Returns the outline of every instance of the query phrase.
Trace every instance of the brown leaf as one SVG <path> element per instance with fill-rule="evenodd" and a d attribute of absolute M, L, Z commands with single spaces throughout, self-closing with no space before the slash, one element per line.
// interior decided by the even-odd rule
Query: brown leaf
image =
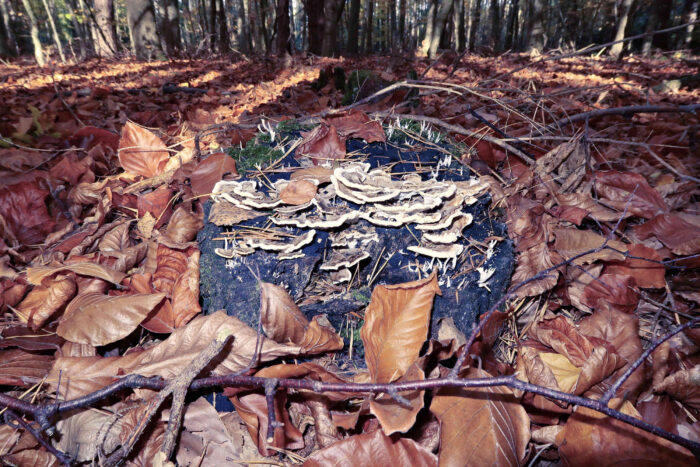
<path fill-rule="evenodd" d="M 319 185 L 330 182 L 333 169 L 319 166 L 311 166 L 313 167 L 301 168 L 295 171 L 290 175 L 290 180 L 304 180 L 315 181 L 317 186 Z"/>
<path fill-rule="evenodd" d="M 425 391 L 406 391 L 397 393 L 411 403 L 408 407 L 401 404 L 388 394 L 382 394 L 377 397 L 370 400 L 370 412 L 376 416 L 380 423 L 384 432 L 390 435 L 397 432 L 405 433 L 414 425 L 418 412 L 424 407 L 424 395 Z M 401 382 L 423 380 L 425 376 L 424 372 L 414 363 L 402 377 L 396 382 Z"/>
<path fill-rule="evenodd" d="M 174 211 L 174 213 L 170 219 L 166 228 L 165 234 L 170 241 L 177 243 L 185 243 L 194 240 L 199 230 L 202 228 L 203 224 L 201 217 L 184 207 L 180 207 Z"/>
<path fill-rule="evenodd" d="M 641 288 L 664 288 L 666 284 L 665 277 L 665 266 L 661 264 L 662 258 L 656 251 L 643 245 L 634 243 L 628 246 L 628 254 L 631 256 L 621 262 L 613 262 L 605 268 L 605 272 L 610 274 L 627 275 L 632 276 L 635 280 L 636 285 Z M 650 262 L 639 258 L 645 258 L 651 260 Z"/>
<path fill-rule="evenodd" d="M 579 406 L 576 411 L 568 420 L 556 439 L 560 454 L 567 466 L 574 467 L 587 467 L 592 466 L 607 467 L 627 465 L 662 466 L 685 466 L 696 465 L 696 461 L 689 451 L 675 444 L 647 432 L 584 407 Z M 621 412 L 636 418 L 641 417 L 629 401 L 622 403 Z M 610 405 L 619 404 L 619 399 L 613 399 Z"/>
<path fill-rule="evenodd" d="M 571 362 L 578 366 L 583 366 L 590 357 L 593 350 L 594 346 L 586 337 L 582 335 L 568 319 L 563 316 L 558 316 L 552 319 L 546 319 L 538 323 L 530 329 L 529 335 L 561 354 L 566 356 Z"/>
<path fill-rule="evenodd" d="M 700 227 L 689 222 L 674 214 L 661 214 L 641 225 L 633 227 L 634 231 L 639 238 L 643 240 L 655 235 L 662 243 L 673 251 L 676 255 L 692 255 L 700 252 Z"/>
<path fill-rule="evenodd" d="M 141 175 L 148 178 L 162 173 L 170 157 L 166 146 L 160 138 L 147 129 L 128 120 L 122 130 L 118 148 L 118 156 L 120 164 L 125 171 L 137 175 Z"/>
<path fill-rule="evenodd" d="M 659 393 L 664 392 L 673 398 L 696 409 L 700 409 L 700 365 L 696 365 L 692 368 L 687 370 L 681 370 L 667 377 L 653 388 L 655 392 Z"/>
<path fill-rule="evenodd" d="M 66 265 L 54 264 L 55 265 L 33 267 L 27 268 L 27 278 L 28 282 L 35 285 L 39 285 L 47 277 L 60 272 L 69 271 L 79 275 L 99 278 L 114 284 L 120 284 L 126 275 L 120 272 L 93 262 L 81 262 Z"/>
<path fill-rule="evenodd" d="M 57 276 L 47 280 L 45 284 L 35 286 L 17 307 L 17 314 L 21 321 L 28 324 L 28 326 L 35 330 L 41 327 L 51 316 L 65 305 L 74 295 L 77 289 L 75 281 L 72 277 L 64 275 L 57 275 Z"/>
<path fill-rule="evenodd" d="M 310 411 L 313 418 L 315 435 L 317 447 L 320 449 L 327 447 L 343 438 L 337 429 L 327 403 L 321 396 L 317 398 L 309 398 L 305 400 L 305 404 Z"/>
<path fill-rule="evenodd" d="M 571 193 L 567 194 L 555 193 L 555 197 L 560 206 L 564 211 L 567 208 L 578 208 L 586 211 L 590 217 L 600 222 L 615 222 L 620 218 L 622 213 L 614 211 L 603 206 L 593 199 L 591 195 L 587 193 Z"/>
<path fill-rule="evenodd" d="M 268 409 L 265 395 L 257 393 L 251 393 L 240 396 L 234 396 L 230 398 L 240 416 L 245 423 L 252 438 L 256 443 L 261 454 L 267 457 L 277 452 L 266 448 L 270 445 L 282 449 L 301 449 L 304 445 L 302 433 L 293 425 L 285 408 L 286 398 L 286 392 L 278 391 L 275 395 L 275 420 L 282 422 L 283 426 L 275 428 L 272 443 L 267 443 L 268 415 Z"/>
<path fill-rule="evenodd" d="M 323 449 L 316 451 L 308 458 L 302 467 L 324 467 L 328 466 L 345 467 L 405 466 L 420 467 L 437 467 L 437 459 L 435 455 L 412 440 L 396 436 L 388 437 L 379 429 L 372 432 L 352 436 Z"/>
<path fill-rule="evenodd" d="M 47 235 L 53 230 L 55 223 L 48 214 L 46 199 L 49 195 L 49 191 L 40 188 L 36 182 L 21 182 L 11 185 L 0 186 L 0 224 L 4 219 L 11 234 L 22 245 L 38 244 L 42 243 Z"/>
<path fill-rule="evenodd" d="M 386 135 L 380 122 L 371 120 L 367 114 L 356 109 L 352 109 L 346 112 L 330 115 L 324 118 L 324 122 L 335 127 L 339 133 L 343 135 L 347 138 L 357 138 L 364 139 L 367 143 L 378 142 L 386 142 Z"/>
<path fill-rule="evenodd" d="M 210 315 L 197 317 L 184 327 L 176 330 L 164 341 L 141 352 L 135 351 L 121 357 L 61 357 L 56 360 L 49 375 L 49 381 L 55 391 L 59 372 L 62 374 L 61 395 L 67 399 L 87 394 L 112 382 L 122 374 L 136 373 L 146 376 L 160 376 L 168 380 L 179 374 L 181 370 L 211 342 L 215 339 L 219 332 L 228 329 L 233 331 L 233 341 L 210 366 L 211 374 L 218 375 L 235 372 L 246 367 L 254 355 L 257 333 L 235 317 L 227 316 L 223 310 Z M 300 354 L 300 348 L 282 345 L 263 337 L 261 345 L 260 362 L 265 362 L 283 356 Z"/>
<path fill-rule="evenodd" d="M 211 155 L 197 164 L 189 176 L 194 196 L 208 195 L 201 198 L 203 202 L 207 200 L 215 184 L 223 179 L 226 174 L 238 175 L 235 160 L 226 154 L 222 153 L 217 153 Z"/>
<path fill-rule="evenodd" d="M 48 355 L 37 354 L 28 352 L 18 349 L 0 350 L 0 385 L 27 387 L 31 386 L 42 380 L 46 376 L 50 369 L 54 358 Z"/>
<path fill-rule="evenodd" d="M 320 165 L 336 159 L 344 159 L 346 154 L 345 139 L 340 137 L 334 126 L 330 125 L 321 124 L 309 132 L 302 132 L 303 141 L 297 148 L 295 152 L 295 158 L 306 156 L 310 157 L 315 165 Z"/>
<path fill-rule="evenodd" d="M 162 244 L 158 244 L 156 251 L 156 269 L 153 275 L 152 285 L 155 290 L 165 293 L 168 297 L 172 297 L 175 285 L 178 279 L 188 271 L 188 267 L 191 266 L 190 261 L 190 256 L 198 249 L 194 248 L 189 248 L 185 250 L 170 248 Z"/>
<path fill-rule="evenodd" d="M 439 390 L 431 403 L 430 410 L 441 422 L 441 438 L 439 461 L 439 466 L 489 465 L 494 466 L 518 466 L 524 459 L 527 445 L 530 439 L 530 421 L 525 411 L 509 389 L 496 386 L 481 388 L 444 388 Z M 490 374 L 474 368 L 469 371 L 468 378 L 491 378 Z"/>
<path fill-rule="evenodd" d="M 115 342 L 131 334 L 148 315 L 163 299 L 165 295 L 161 293 L 153 294 L 141 294 L 117 296 L 109 296 L 98 293 L 86 293 L 76 297 L 67 307 L 56 331 L 58 335 L 72 342 L 100 346 Z"/>
<path fill-rule="evenodd" d="M 149 213 L 155 221 L 154 228 L 158 228 L 167 222 L 170 218 L 172 214 L 171 201 L 173 194 L 172 190 L 166 187 L 162 187 L 152 191 L 138 196 L 137 209 L 139 219 L 143 219 Z"/>
<path fill-rule="evenodd" d="M 668 207 L 659 193 L 649 185 L 647 181 L 642 175 L 631 172 L 605 171 L 599 171 L 594 173 L 596 190 L 602 197 L 607 198 L 607 203 L 622 212 L 627 206 L 627 211 L 638 216 L 649 219 L 660 213 L 668 211 Z"/>
<path fill-rule="evenodd" d="M 61 436 L 56 446 L 77 462 L 90 462 L 99 454 L 109 454 L 121 444 L 119 437 L 121 430 L 121 417 L 106 411 L 98 410 L 82 410 L 58 421 L 57 428 Z"/>
<path fill-rule="evenodd" d="M 269 366 L 262 369 L 255 374 L 256 377 L 275 378 L 307 378 L 312 380 L 333 383 L 346 383 L 349 382 L 339 377 L 318 364 L 311 362 L 304 362 L 296 364 L 281 364 Z M 339 401 L 357 398 L 357 393 L 329 392 L 322 393 L 324 397 L 334 401 Z M 300 389 L 299 392 L 306 392 Z"/>
<path fill-rule="evenodd" d="M 579 331 L 584 335 L 602 339 L 613 345 L 617 354 L 625 360 L 626 364 L 611 375 L 607 381 L 614 381 L 642 354 L 642 347 L 639 335 L 639 321 L 637 317 L 631 314 L 621 312 L 609 306 L 605 306 L 596 310 L 592 315 L 585 318 L 579 323 Z M 645 378 L 643 365 L 641 366 L 625 381 L 618 392 L 620 394 L 631 394 L 633 398 L 640 390 Z"/>
<path fill-rule="evenodd" d="M 639 302 L 639 296 L 634 278 L 626 275 L 610 274 L 604 274 L 595 280 L 592 280 L 584 289 L 582 299 L 582 303 L 593 308 L 599 306 L 598 302 L 601 300 L 610 306 L 627 313 L 632 313 L 636 309 Z"/>
<path fill-rule="evenodd" d="M 517 265 L 511 280 L 511 284 L 518 284 L 526 280 L 531 278 L 540 272 L 562 262 L 563 258 L 555 251 L 549 249 L 546 242 L 542 241 L 534 244 L 532 247 L 520 253 L 517 260 Z M 516 294 L 520 297 L 535 296 L 553 288 L 557 284 L 559 273 L 557 270 L 551 272 L 546 276 L 538 280 L 530 282 L 517 290 Z"/>
<path fill-rule="evenodd" d="M 435 294 L 441 294 L 437 281 L 437 276 L 435 271 L 426 279 L 395 285 L 377 285 L 372 294 L 370 303 L 365 313 L 365 323 L 360 331 L 365 350 L 365 359 L 373 381 L 383 383 L 387 383 L 400 378 L 417 359 L 421 348 L 427 337 L 429 322 Z"/>
<path fill-rule="evenodd" d="M 301 205 L 309 202 L 316 196 L 317 188 L 315 184 L 306 180 L 294 180 L 287 184 L 280 192 L 280 197 L 284 203 L 291 205 Z"/>
<path fill-rule="evenodd" d="M 554 247 L 561 255 L 565 259 L 570 259 L 587 251 L 601 247 L 605 242 L 606 238 L 595 233 L 589 230 L 565 229 L 557 229 L 555 233 L 556 238 Z M 580 257 L 572 261 L 573 264 L 580 265 L 594 262 L 600 260 L 604 261 L 615 260 L 623 261 L 625 258 L 623 253 L 627 251 L 627 247 L 624 243 L 613 240 L 608 240 L 606 246 L 616 249 L 604 248 L 597 252 L 588 254 Z"/>

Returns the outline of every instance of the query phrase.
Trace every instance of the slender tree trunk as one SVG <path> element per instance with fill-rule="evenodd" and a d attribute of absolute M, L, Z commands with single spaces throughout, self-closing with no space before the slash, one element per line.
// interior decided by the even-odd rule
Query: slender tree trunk
<path fill-rule="evenodd" d="M 277 0 L 275 19 L 275 42 L 274 53 L 280 56 L 291 52 L 290 41 L 290 29 L 289 6 L 289 0 Z"/>
<path fill-rule="evenodd" d="M 256 5 L 258 9 L 258 15 L 260 19 L 260 29 L 262 38 L 264 45 L 264 52 L 267 53 L 271 50 L 271 35 L 267 26 L 267 0 L 260 0 Z"/>
<path fill-rule="evenodd" d="M 164 40 L 167 55 L 172 57 L 178 54 L 181 46 L 181 39 L 180 20 L 179 9 L 177 0 L 161 0 L 161 5 L 163 16 L 161 24 L 161 34 Z"/>
<path fill-rule="evenodd" d="M 323 49 L 323 41 L 325 29 L 324 0 L 304 0 L 304 7 L 306 11 L 308 24 L 308 48 L 309 52 L 315 55 L 322 55 Z"/>
<path fill-rule="evenodd" d="M 15 56 L 19 54 L 18 44 L 14 34 L 10 20 L 10 14 L 7 3 L 8 0 L 0 0 L 0 16 L 2 16 L 2 26 L 5 32 L 5 47 L 8 55 Z"/>
<path fill-rule="evenodd" d="M 153 3 L 149 0 L 125 0 L 127 12 L 127 18 L 134 49 L 132 51 L 138 59 L 147 60 L 161 55 L 160 42 L 157 31 Z"/>
<path fill-rule="evenodd" d="M 479 27 L 481 14 L 481 0 L 473 0 L 473 8 L 471 16 L 472 17 L 469 32 L 469 44 L 468 42 L 469 51 L 472 52 L 475 50 L 477 33 Z"/>
<path fill-rule="evenodd" d="M 453 12 L 453 26 L 455 33 L 454 46 L 456 51 L 460 52 L 464 51 L 466 40 L 464 22 L 464 0 L 455 0 Z"/>
<path fill-rule="evenodd" d="M 29 22 L 31 39 L 34 51 L 35 60 L 39 66 L 43 67 L 45 64 L 42 47 L 39 36 L 39 29 L 37 19 L 31 7 L 29 0 L 22 0 L 22 4 L 26 12 Z"/>
<path fill-rule="evenodd" d="M 513 0 L 509 13 L 507 21 L 507 28 L 504 48 L 507 50 L 512 50 L 514 47 L 516 42 L 518 26 L 519 0 Z"/>
<path fill-rule="evenodd" d="M 71 18 L 72 27 L 73 31 L 73 36 L 78 45 L 78 51 L 79 59 L 84 60 L 87 56 L 86 39 L 86 35 L 83 30 L 77 18 L 75 5 L 73 4 L 73 0 L 66 0 L 65 5 Z"/>
<path fill-rule="evenodd" d="M 428 56 L 430 49 L 431 41 L 434 34 L 434 30 L 436 21 L 436 17 L 438 5 L 438 0 L 429 0 L 430 2 L 426 18 L 425 17 L 426 24 L 425 35 L 421 45 L 421 49 L 424 54 Z"/>
<path fill-rule="evenodd" d="M 94 13 L 97 31 L 94 38 L 95 44 L 95 50 L 98 56 L 103 57 L 113 57 L 116 55 L 117 45 L 115 11 L 114 9 L 113 0 L 94 0 Z"/>
<path fill-rule="evenodd" d="M 444 29 L 450 12 L 452 8 L 454 0 L 440 0 L 435 17 L 434 25 L 432 29 L 432 32 L 428 54 L 429 58 L 434 58 L 437 54 L 438 49 L 442 35 Z"/>
<path fill-rule="evenodd" d="M 52 37 L 57 50 L 59 56 L 62 63 L 66 63 L 65 55 L 63 51 L 63 47 L 61 43 L 60 38 L 53 16 L 47 0 L 42 0 L 43 5 L 45 10 L 47 14 L 49 25 L 52 33 Z"/>
<path fill-rule="evenodd" d="M 700 6 L 700 2 L 692 0 L 686 0 L 684 7 L 682 18 L 682 24 L 686 24 L 694 22 L 698 16 L 698 9 Z M 678 34 L 677 48 L 686 48 L 690 46 L 691 41 L 695 25 L 689 25 L 682 33 Z"/>
<path fill-rule="evenodd" d="M 217 0 L 218 7 L 217 10 L 218 36 L 219 49 L 221 53 L 225 53 L 230 52 L 230 42 L 227 24 L 226 15 L 225 8 L 224 10 L 223 0 Z"/>
<path fill-rule="evenodd" d="M 530 21 L 529 35 L 528 52 L 533 52 L 535 51 L 540 52 L 544 49 L 545 43 L 545 31 L 544 26 L 543 5 L 542 0 L 531 0 L 530 4 L 530 8 L 529 23 Z"/>
<path fill-rule="evenodd" d="M 491 40 L 490 40 L 494 53 L 498 53 L 500 50 L 500 18 L 498 0 L 491 0 L 490 9 L 490 28 Z"/>
<path fill-rule="evenodd" d="M 366 23 L 365 35 L 364 40 L 364 47 L 365 53 L 373 53 L 373 27 L 374 19 L 373 15 L 374 9 L 374 0 L 366 0 L 365 7 L 367 12 Z"/>
<path fill-rule="evenodd" d="M 241 52 L 245 54 L 249 53 L 251 49 L 250 36 L 250 31 L 248 27 L 248 21 L 246 20 L 247 16 L 244 1 L 242 0 L 237 0 L 237 15 L 235 19 L 236 31 L 238 35 L 238 46 Z"/>
<path fill-rule="evenodd" d="M 343 0 L 324 0 L 324 27 L 323 32 L 322 55 L 327 56 L 333 56 L 337 50 L 337 45 L 338 25 L 342 12 Z"/>
<path fill-rule="evenodd" d="M 209 19 L 208 17 L 210 35 L 211 41 L 211 50 L 213 51 L 217 50 L 218 46 L 217 23 L 217 12 L 216 14 L 217 5 L 216 0 L 210 0 L 209 5 Z"/>
<path fill-rule="evenodd" d="M 260 12 L 258 0 L 248 0 L 248 6 L 249 20 L 252 30 L 253 47 L 256 53 L 264 53 L 265 46 L 264 35 L 262 31 L 262 23 L 263 21 L 260 16 Z"/>
<path fill-rule="evenodd" d="M 613 41 L 619 41 L 624 39 L 626 26 L 628 21 L 630 11 L 632 4 L 632 0 L 623 0 L 619 14 L 616 27 L 616 31 Z M 622 52 L 625 44 L 621 42 L 611 46 L 610 55 L 616 58 L 618 58 Z"/>
<path fill-rule="evenodd" d="M 396 8 L 396 0 L 388 0 L 389 16 L 389 31 L 390 49 L 393 54 L 396 48 L 397 27 Z"/>
<path fill-rule="evenodd" d="M 357 54 L 359 49 L 358 48 L 359 22 L 360 4 L 360 0 L 350 0 L 350 5 L 348 15 L 348 38 L 347 49 L 350 54 Z"/>
<path fill-rule="evenodd" d="M 406 17 L 407 11 L 406 4 L 406 0 L 399 0 L 399 7 L 398 30 L 398 39 L 401 52 L 405 49 L 407 43 L 405 35 L 406 29 Z"/>

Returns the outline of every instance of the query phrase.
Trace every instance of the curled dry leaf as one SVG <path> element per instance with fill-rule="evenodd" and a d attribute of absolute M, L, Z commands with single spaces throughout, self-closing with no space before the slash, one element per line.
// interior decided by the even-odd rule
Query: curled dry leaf
<path fill-rule="evenodd" d="M 607 266 L 605 272 L 611 274 L 628 275 L 634 278 L 637 286 L 641 288 L 661 288 L 665 287 L 665 266 L 661 264 L 662 258 L 656 251 L 641 244 L 630 244 L 628 250 L 629 257 L 621 262 L 614 262 Z"/>
<path fill-rule="evenodd" d="M 310 322 L 294 302 L 285 289 L 273 284 L 261 282 L 262 297 L 261 312 L 262 326 L 267 336 L 279 343 L 292 343 L 301 347 L 304 353 L 319 353 L 343 349 L 343 341 L 328 322 L 323 322 L 318 315 Z"/>
<path fill-rule="evenodd" d="M 34 287 L 24 299 L 17 307 L 17 314 L 20 320 L 35 330 L 39 328 L 56 312 L 61 308 L 73 297 L 77 290 L 76 282 L 72 277 L 60 274 L 49 279 L 40 285 Z"/>
<path fill-rule="evenodd" d="M 331 383 L 347 383 L 347 382 L 318 364 L 311 362 L 305 362 L 297 364 L 281 364 L 269 366 L 262 369 L 255 374 L 256 377 L 275 378 L 307 378 L 313 380 Z M 334 401 L 341 401 L 359 397 L 357 393 L 328 392 L 323 392 L 323 396 Z M 298 390 L 303 393 L 305 390 Z"/>
<path fill-rule="evenodd" d="M 661 214 L 646 222 L 633 228 L 635 233 L 640 239 L 644 240 L 652 236 L 654 236 L 677 255 L 692 255 L 700 252 L 700 227 L 689 222 L 674 214 Z"/>
<path fill-rule="evenodd" d="M 53 230 L 55 223 L 49 215 L 46 200 L 50 191 L 42 189 L 36 182 L 21 182 L 16 184 L 0 187 L 0 217 L 4 218 L 5 228 L 10 232 L 4 232 L 4 235 L 12 235 L 21 245 L 38 244 L 42 243 L 47 235 Z"/>
<path fill-rule="evenodd" d="M 35 285 L 39 285 L 47 277 L 60 272 L 72 272 L 79 275 L 99 278 L 114 284 L 120 284 L 126 275 L 123 273 L 108 267 L 92 262 L 83 262 L 65 265 L 56 264 L 54 265 L 33 267 L 27 268 L 27 278 L 28 282 Z"/>
<path fill-rule="evenodd" d="M 122 130 L 121 136 L 118 147 L 118 156 L 120 164 L 125 171 L 137 175 L 141 175 L 148 178 L 162 173 L 170 157 L 166 146 L 160 138 L 147 129 L 128 120 Z"/>
<path fill-rule="evenodd" d="M 525 410 L 508 388 L 495 386 L 480 388 L 444 388 L 439 390 L 433 399 L 430 410 L 441 422 L 441 441 L 439 455 L 439 466 L 489 465 L 494 466 L 519 466 L 523 460 L 530 437 L 530 421 Z M 482 370 L 471 368 L 467 378 L 491 378 L 490 374 Z"/>
<path fill-rule="evenodd" d="M 296 150 L 294 155 L 297 159 L 303 156 L 311 158 L 315 165 L 320 165 L 336 159 L 342 159 L 346 156 L 345 138 L 341 138 L 333 125 L 321 124 L 309 132 L 302 132 L 303 140 Z"/>
<path fill-rule="evenodd" d="M 53 357 L 49 355 L 37 354 L 18 349 L 0 350 L 0 385 L 27 387 L 31 386 L 42 380 L 51 368 Z"/>
<path fill-rule="evenodd" d="M 603 197 L 607 199 L 607 203 L 622 212 L 626 207 L 628 212 L 641 217 L 649 219 L 662 212 L 667 212 L 668 208 L 661 195 L 649 185 L 647 181 L 642 175 L 631 172 L 605 171 L 599 171 L 594 173 L 596 191 Z"/>
<path fill-rule="evenodd" d="M 629 313 L 633 313 L 639 302 L 639 294 L 636 288 L 635 278 L 627 275 L 609 274 L 605 274 L 588 283 L 584 289 L 582 299 L 582 303 L 593 308 L 601 307 L 600 301 L 623 312 Z"/>
<path fill-rule="evenodd" d="M 667 377 L 653 388 L 655 392 L 660 393 L 665 392 L 673 398 L 686 404 L 696 409 L 700 409 L 700 365 L 696 365 L 692 368 L 687 370 L 681 370 Z"/>
<path fill-rule="evenodd" d="M 293 180 L 282 189 L 280 193 L 280 197 L 284 203 L 291 205 L 301 205 L 309 202 L 316 196 L 317 188 L 315 184 L 306 180 Z"/>
<path fill-rule="evenodd" d="M 152 191 L 138 196 L 137 205 L 137 211 L 139 219 L 143 219 L 148 213 L 155 221 L 154 228 L 158 228 L 167 222 L 172 214 L 171 204 L 172 204 L 173 191 L 165 186 Z"/>
<path fill-rule="evenodd" d="M 84 395 L 101 388 L 116 380 L 122 374 L 136 373 L 146 376 L 160 376 L 168 380 L 179 374 L 183 368 L 187 365 L 224 330 L 229 329 L 233 332 L 233 342 L 223 350 L 220 356 L 204 373 L 219 375 L 238 371 L 246 367 L 254 356 L 257 333 L 235 317 L 227 316 L 225 312 L 220 310 L 210 315 L 197 317 L 185 326 L 176 330 L 163 342 L 140 352 L 133 352 L 121 357 L 61 357 L 56 359 L 49 375 L 50 384 L 55 391 L 59 372 L 61 372 L 61 395 L 67 399 Z M 269 361 L 281 356 L 296 355 L 300 353 L 300 347 L 281 345 L 263 336 L 259 356 L 259 362 Z"/>
<path fill-rule="evenodd" d="M 177 243 L 185 243 L 194 240 L 198 232 L 203 227 L 203 222 L 200 216 L 184 207 L 179 207 L 174 213 L 170 219 L 166 228 L 165 234 L 170 241 Z"/>
<path fill-rule="evenodd" d="M 275 428 L 272 442 L 268 443 L 266 439 L 269 419 L 266 399 L 263 394 L 251 393 L 240 396 L 234 396 L 230 398 L 235 407 L 245 424 L 252 438 L 256 442 L 259 452 L 264 456 L 273 455 L 276 451 L 267 448 L 268 445 L 282 449 L 299 449 L 305 446 L 302 433 L 292 424 L 289 414 L 285 407 L 286 401 L 286 392 L 278 391 L 275 395 L 274 407 L 275 407 L 275 420 L 282 422 L 283 425 Z"/>
<path fill-rule="evenodd" d="M 372 432 L 352 436 L 323 449 L 316 451 L 308 458 L 302 467 L 323 467 L 331 465 L 339 467 L 407 466 L 420 467 L 437 467 L 437 459 L 435 455 L 412 440 L 395 436 L 389 437 L 379 428 Z"/>
<path fill-rule="evenodd" d="M 398 394 L 409 401 L 409 406 L 400 405 L 390 394 L 382 394 L 377 397 L 370 400 L 370 412 L 376 416 L 380 423 L 384 432 L 390 435 L 396 432 L 406 432 L 414 425 L 418 412 L 424 407 L 424 395 L 425 391 L 406 391 Z M 416 381 L 425 379 L 425 373 L 414 363 L 402 377 L 397 382 Z"/>
<path fill-rule="evenodd" d="M 86 293 L 76 297 L 67 307 L 56 331 L 58 335 L 72 342 L 100 346 L 115 342 L 127 336 L 136 329 L 148 315 L 163 299 L 165 295 L 161 293 L 151 294 L 141 294 L 118 296 L 109 296 L 97 293 Z"/>
<path fill-rule="evenodd" d="M 290 180 L 302 180 L 315 181 L 317 186 L 331 181 L 331 176 L 333 173 L 333 169 L 319 166 L 311 166 L 313 167 L 302 168 L 295 171 L 290 175 Z"/>
<path fill-rule="evenodd" d="M 103 410 L 93 409 L 80 411 L 57 422 L 57 428 L 61 436 L 57 443 L 57 447 L 62 451 L 68 454 L 70 458 L 78 462 L 91 462 L 98 454 L 109 455 L 121 444 L 119 436 L 122 429 L 121 418 L 115 414 Z"/>
<path fill-rule="evenodd" d="M 572 261 L 573 264 L 578 265 L 590 263 L 601 260 L 604 261 L 616 260 L 621 261 L 625 259 L 624 253 L 627 251 L 627 245 L 621 242 L 613 240 L 608 240 L 606 244 L 606 238 L 588 230 L 566 229 L 559 229 L 555 231 L 556 238 L 554 248 L 567 260 L 585 252 L 599 248 L 605 244 L 607 246 L 597 252 L 584 255 Z"/>
<path fill-rule="evenodd" d="M 664 466 L 675 467 L 696 465 L 697 461 L 688 450 L 657 436 L 584 407 L 577 407 L 576 411 L 568 420 L 556 438 L 560 454 L 565 464 L 571 467 L 586 467 L 593 466 L 608 467 L 625 465 Z M 621 412 L 636 418 L 642 418 L 629 401 L 625 401 L 620 409 Z M 610 404 L 613 407 L 620 404 L 620 399 L 613 399 Z"/>
<path fill-rule="evenodd" d="M 533 277 L 540 272 L 545 270 L 563 261 L 562 257 L 555 251 L 549 249 L 546 242 L 542 241 L 534 244 L 532 247 L 524 251 L 518 256 L 517 265 L 510 283 L 517 284 Z M 516 291 L 518 297 L 535 296 L 553 288 L 556 284 L 558 280 L 559 272 L 555 270 L 551 272 L 546 276 L 540 279 L 527 283 Z"/>
<path fill-rule="evenodd" d="M 611 210 L 600 204 L 587 193 L 573 193 L 565 194 L 557 193 L 554 195 L 561 209 L 572 208 L 577 208 L 586 211 L 590 217 L 600 222 L 616 222 L 620 217 L 622 213 Z"/>
<path fill-rule="evenodd" d="M 226 154 L 222 153 L 217 153 L 211 155 L 204 160 L 198 163 L 191 172 L 189 176 L 193 194 L 196 196 L 202 196 L 202 201 L 206 201 L 209 197 L 209 194 L 216 183 L 223 179 L 226 175 L 230 174 L 234 176 L 238 176 L 235 160 Z"/>
<path fill-rule="evenodd" d="M 364 139 L 367 143 L 378 142 L 386 142 L 386 135 L 380 122 L 371 120 L 366 113 L 356 109 L 352 109 L 346 112 L 330 115 L 324 118 L 324 122 L 335 127 L 339 133 L 343 135 L 347 138 L 357 138 Z"/>
<path fill-rule="evenodd" d="M 427 337 L 429 322 L 435 294 L 441 294 L 437 281 L 437 275 L 435 270 L 429 277 L 421 280 L 395 285 L 377 285 L 372 294 L 370 303 L 365 313 L 365 323 L 360 331 L 365 350 L 365 359 L 373 381 L 383 383 L 391 382 L 401 377 L 417 359 L 421 348 Z"/>

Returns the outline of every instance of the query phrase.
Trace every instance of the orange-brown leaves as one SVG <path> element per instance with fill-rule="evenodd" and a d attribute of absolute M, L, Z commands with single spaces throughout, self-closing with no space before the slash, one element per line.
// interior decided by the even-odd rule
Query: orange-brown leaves
<path fill-rule="evenodd" d="M 439 457 L 439 466 L 487 465 L 496 466 L 514 466 L 521 465 L 530 439 L 530 421 L 525 411 L 509 389 L 495 386 L 483 388 L 445 388 L 438 391 L 430 406 L 430 410 L 441 422 L 441 443 Z M 468 378 L 487 378 L 492 376 L 483 370 L 471 369 Z"/>
<path fill-rule="evenodd" d="M 342 159 L 346 156 L 345 138 L 341 137 L 333 125 L 321 124 L 309 132 L 302 133 L 303 140 L 296 150 L 295 157 L 308 156 L 317 165 L 322 164 L 337 159 Z"/>
<path fill-rule="evenodd" d="M 286 204 L 293 205 L 299 205 L 307 203 L 315 197 L 317 190 L 316 184 L 306 180 L 294 180 L 285 186 L 280 193 L 280 197 Z"/>
<path fill-rule="evenodd" d="M 649 219 L 662 212 L 667 212 L 668 208 L 662 197 L 655 189 L 651 187 L 643 176 L 634 172 L 598 171 L 595 175 L 596 189 L 601 196 L 605 198 L 608 204 L 622 211 L 626 208 L 629 213 Z"/>
<path fill-rule="evenodd" d="M 364 112 L 354 109 L 343 113 L 330 115 L 324 118 L 325 122 L 335 127 L 339 133 L 343 135 L 347 138 L 357 138 L 364 139 L 367 143 L 378 142 L 386 142 L 386 136 L 384 131 L 380 122 L 372 120 Z"/>
<path fill-rule="evenodd" d="M 30 327 L 36 330 L 42 326 L 51 316 L 65 305 L 73 297 L 77 290 L 76 284 L 74 278 L 70 276 L 59 274 L 54 277 L 47 279 L 33 289 L 31 291 L 17 307 L 19 319 Z"/>
<path fill-rule="evenodd" d="M 149 130 L 128 120 L 122 130 L 121 137 L 119 141 L 119 151 L 118 155 L 120 164 L 125 171 L 135 175 L 140 175 L 146 177 L 151 177 L 162 173 L 170 157 L 166 146 L 161 139 Z"/>
<path fill-rule="evenodd" d="M 31 353 L 20 349 L 0 350 L 0 385 L 27 387 L 31 386 L 42 380 L 48 373 L 52 365 L 53 357 L 46 355 Z"/>

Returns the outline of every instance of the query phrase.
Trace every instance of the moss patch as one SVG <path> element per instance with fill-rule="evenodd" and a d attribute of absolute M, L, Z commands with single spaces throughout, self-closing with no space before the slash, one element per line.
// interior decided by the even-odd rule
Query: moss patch
<path fill-rule="evenodd" d="M 270 163 L 283 156 L 283 151 L 269 146 L 265 144 L 249 144 L 243 148 L 232 147 L 228 149 L 228 154 L 236 160 L 237 170 L 241 173 L 259 167 L 261 168 Z M 256 138 L 256 143 L 260 142 Z"/>

